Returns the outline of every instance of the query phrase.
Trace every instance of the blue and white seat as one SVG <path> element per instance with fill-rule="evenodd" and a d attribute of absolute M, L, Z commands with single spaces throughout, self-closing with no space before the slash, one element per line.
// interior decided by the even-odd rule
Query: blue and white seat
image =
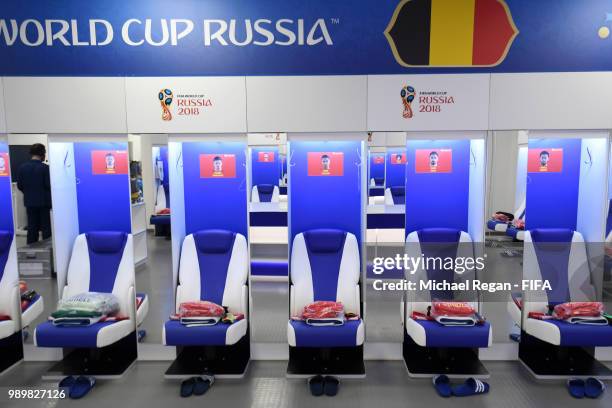
<path fill-rule="evenodd" d="M 527 290 L 523 293 L 522 304 L 522 330 L 529 335 L 555 346 L 601 347 L 612 346 L 612 325 L 599 326 L 572 324 L 558 320 L 541 320 L 528 317 L 530 312 L 539 312 L 546 313 L 557 304 L 572 301 L 596 301 L 596 293 L 591 281 L 589 262 L 585 243 L 581 233 L 568 229 L 536 229 L 525 232 L 525 245 L 523 271 L 523 280 L 549 280 L 552 289 Z M 519 315 L 517 305 L 512 317 L 516 319 Z"/>
<path fill-rule="evenodd" d="M 11 320 L 0 321 L 0 340 L 11 336 L 21 330 L 21 321 L 20 298 L 17 262 L 14 236 L 12 231 L 1 230 L 0 233 L 0 315 L 7 315 Z"/>
<path fill-rule="evenodd" d="M 512 238 L 517 241 L 524 241 L 525 234 L 525 230 L 517 228 L 516 227 L 512 225 L 513 226 L 509 226 L 505 233 L 506 233 L 506 235 Z"/>
<path fill-rule="evenodd" d="M 290 310 L 292 316 L 300 316 L 305 306 L 316 301 L 333 301 L 342 302 L 346 313 L 354 313 L 360 316 L 360 288 L 359 283 L 361 274 L 359 248 L 355 235 L 341 230 L 331 229 L 314 229 L 296 235 L 292 243 L 290 276 L 291 280 L 290 293 Z M 311 326 L 302 321 L 288 320 L 288 342 L 291 347 L 325 348 L 334 347 L 352 347 L 361 346 L 364 341 L 364 322 L 361 319 L 346 321 L 344 325 L 319 327 Z"/>
<path fill-rule="evenodd" d="M 114 344 L 135 332 L 137 323 L 135 302 L 136 298 L 134 284 L 135 280 L 133 243 L 131 234 L 115 231 L 94 231 L 78 235 L 74 243 L 68 268 L 66 284 L 62 293 L 63 299 L 86 292 L 113 293 L 118 299 L 120 308 L 118 314 L 125 320 L 100 322 L 84 327 L 59 327 L 47 322 L 37 325 L 34 336 L 35 344 L 39 347 L 74 348 L 101 348 Z"/>
<path fill-rule="evenodd" d="M 185 327 L 177 320 L 170 320 L 165 323 L 163 330 L 163 344 L 171 346 L 227 346 L 236 344 L 247 334 L 248 290 L 247 282 L 248 272 L 248 248 L 246 238 L 241 234 L 226 230 L 203 230 L 186 236 L 182 245 L 178 277 L 179 281 L 176 291 L 176 312 L 178 312 L 181 303 L 195 301 L 209 301 L 227 307 L 228 311 L 234 314 L 243 313 L 245 318 L 231 324 L 219 323 L 211 326 L 195 327 Z"/>
<path fill-rule="evenodd" d="M 417 311 L 425 316 L 433 300 L 453 301 L 455 294 L 451 291 L 433 291 L 428 292 L 411 290 L 406 292 L 406 300 L 403 310 L 403 317 L 407 334 L 418 346 L 425 347 L 456 348 L 456 347 L 475 348 L 489 347 L 492 343 L 492 330 L 489 323 L 467 327 L 454 327 L 444 326 L 434 321 L 413 319 L 412 314 Z M 424 254 L 424 258 L 471 258 L 475 257 L 472 240 L 468 233 L 456 229 L 444 228 L 429 228 L 411 232 L 406 238 L 406 249 L 408 256 L 419 260 Z M 429 270 L 421 267 L 412 275 L 407 270 L 406 279 L 410 281 L 421 281 L 426 282 L 430 280 L 456 282 L 464 276 L 473 277 L 473 269 L 468 269 L 462 273 L 433 266 Z M 476 300 L 471 303 L 477 312 L 479 306 Z"/>
<path fill-rule="evenodd" d="M 251 198 L 253 202 L 267 202 L 278 203 L 280 198 L 279 187 L 275 185 L 269 184 L 261 184 L 253 186 Z"/>
<path fill-rule="evenodd" d="M 373 176 L 370 180 L 370 187 L 383 187 L 384 185 L 384 178 L 374 177 Z"/>
<path fill-rule="evenodd" d="M 487 228 L 492 231 L 505 233 L 509 229 L 513 228 L 510 223 L 498 221 L 493 219 L 489 219 L 487 223 Z M 524 199 L 521 204 L 513 214 L 513 219 L 517 219 L 524 220 L 526 207 L 526 202 Z M 521 232 L 523 230 L 516 230 Z M 514 235 L 518 235 L 515 232 Z"/>
<path fill-rule="evenodd" d="M 385 189 L 385 205 L 405 205 L 405 186 L 393 186 Z"/>

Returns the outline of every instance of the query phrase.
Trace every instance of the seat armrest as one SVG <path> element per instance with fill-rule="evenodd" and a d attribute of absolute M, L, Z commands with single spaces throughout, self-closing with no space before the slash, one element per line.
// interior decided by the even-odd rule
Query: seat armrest
<path fill-rule="evenodd" d="M 248 316 L 249 306 L 248 301 L 249 297 L 248 296 L 248 289 L 249 289 L 247 285 L 243 285 L 242 287 L 241 308 L 241 312 L 244 313 L 246 319 Z"/>
<path fill-rule="evenodd" d="M 296 311 L 295 308 L 296 308 L 295 301 L 295 297 L 294 292 L 295 290 L 294 285 L 290 285 L 290 316 L 288 317 L 294 316 L 299 314 L 299 311 Z"/>
<path fill-rule="evenodd" d="M 128 313 L 129 319 L 133 321 L 134 322 L 136 322 L 136 295 L 135 290 L 133 286 L 130 286 L 128 290 L 129 301 L 128 306 Z"/>
<path fill-rule="evenodd" d="M 11 302 L 12 306 L 10 312 L 11 321 L 15 322 L 15 327 L 21 327 L 21 309 L 20 292 L 19 285 L 15 285 L 15 286 L 11 292 Z"/>

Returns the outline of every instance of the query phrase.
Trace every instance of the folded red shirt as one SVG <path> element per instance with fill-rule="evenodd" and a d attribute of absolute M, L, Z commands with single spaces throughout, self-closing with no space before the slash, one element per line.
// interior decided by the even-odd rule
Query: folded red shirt
<path fill-rule="evenodd" d="M 475 312 L 474 308 L 470 304 L 466 302 L 455 302 L 433 301 L 432 304 L 432 308 L 431 312 L 432 316 L 459 316 L 457 317 L 473 316 Z"/>
<path fill-rule="evenodd" d="M 604 309 L 602 302 L 567 302 L 555 306 L 553 314 L 555 318 L 563 320 L 573 317 L 593 317 L 602 316 Z"/>
<path fill-rule="evenodd" d="M 225 314 L 225 309 L 221 306 L 212 302 L 206 301 L 195 301 L 191 302 L 184 302 L 180 304 L 179 309 L 179 316 L 184 317 L 223 317 Z"/>
<path fill-rule="evenodd" d="M 317 301 L 312 303 L 305 306 L 302 315 L 302 319 L 311 319 L 332 318 L 336 317 L 344 311 L 344 307 L 341 302 L 327 301 Z"/>

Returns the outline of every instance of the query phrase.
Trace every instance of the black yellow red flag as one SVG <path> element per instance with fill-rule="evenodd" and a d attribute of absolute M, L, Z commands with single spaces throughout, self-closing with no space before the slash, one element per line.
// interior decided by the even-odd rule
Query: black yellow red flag
<path fill-rule="evenodd" d="M 454 67 L 479 66 L 496 66 L 504 60 L 518 31 L 508 7 L 504 0 L 402 0 L 397 6 L 385 33 L 397 62 L 404 66 Z"/>

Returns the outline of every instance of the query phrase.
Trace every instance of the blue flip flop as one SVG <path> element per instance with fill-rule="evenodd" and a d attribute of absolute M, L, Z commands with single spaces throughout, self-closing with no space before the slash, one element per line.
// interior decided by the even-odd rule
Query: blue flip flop
<path fill-rule="evenodd" d="M 434 376 L 432 381 L 435 389 L 440 396 L 446 398 L 450 397 L 452 392 L 449 378 L 445 375 L 438 375 Z"/>
<path fill-rule="evenodd" d="M 585 394 L 585 384 L 584 380 L 580 379 L 569 379 L 566 384 L 568 391 L 572 397 L 579 399 L 584 398 Z"/>
<path fill-rule="evenodd" d="M 319 396 L 323 395 L 324 391 L 324 377 L 320 375 L 316 375 L 318 376 L 311 377 L 308 381 L 309 386 L 311 394 L 314 396 Z"/>
<path fill-rule="evenodd" d="M 58 388 L 70 388 L 74 383 L 76 379 L 76 377 L 72 376 L 67 376 L 60 381 L 58 385 Z"/>
<path fill-rule="evenodd" d="M 325 376 L 324 379 L 324 383 L 323 385 L 324 389 L 324 393 L 328 396 L 336 396 L 338 392 L 339 388 L 339 381 L 336 377 L 330 376 Z"/>
<path fill-rule="evenodd" d="M 196 378 L 194 377 L 189 378 L 189 379 L 182 381 L 180 388 L 180 396 L 184 398 L 189 397 L 194 393 L 194 391 L 196 383 Z"/>
<path fill-rule="evenodd" d="M 78 376 L 75 380 L 69 390 L 69 397 L 72 399 L 79 399 L 83 397 L 88 394 L 95 385 L 96 381 L 94 377 L 82 376 Z"/>
<path fill-rule="evenodd" d="M 584 393 L 586 397 L 591 398 L 597 398 L 601 396 L 605 390 L 605 384 L 601 380 L 591 377 L 585 381 Z"/>
<path fill-rule="evenodd" d="M 488 393 L 490 387 L 489 384 L 478 379 L 472 378 L 468 378 L 464 384 L 452 387 L 452 392 L 454 396 L 460 397 L 476 395 L 484 394 Z"/>
<path fill-rule="evenodd" d="M 214 381 L 214 377 L 212 376 L 204 375 L 206 376 L 195 378 L 195 383 L 193 391 L 193 394 L 199 396 L 205 394 L 210 388 L 213 385 Z"/>

